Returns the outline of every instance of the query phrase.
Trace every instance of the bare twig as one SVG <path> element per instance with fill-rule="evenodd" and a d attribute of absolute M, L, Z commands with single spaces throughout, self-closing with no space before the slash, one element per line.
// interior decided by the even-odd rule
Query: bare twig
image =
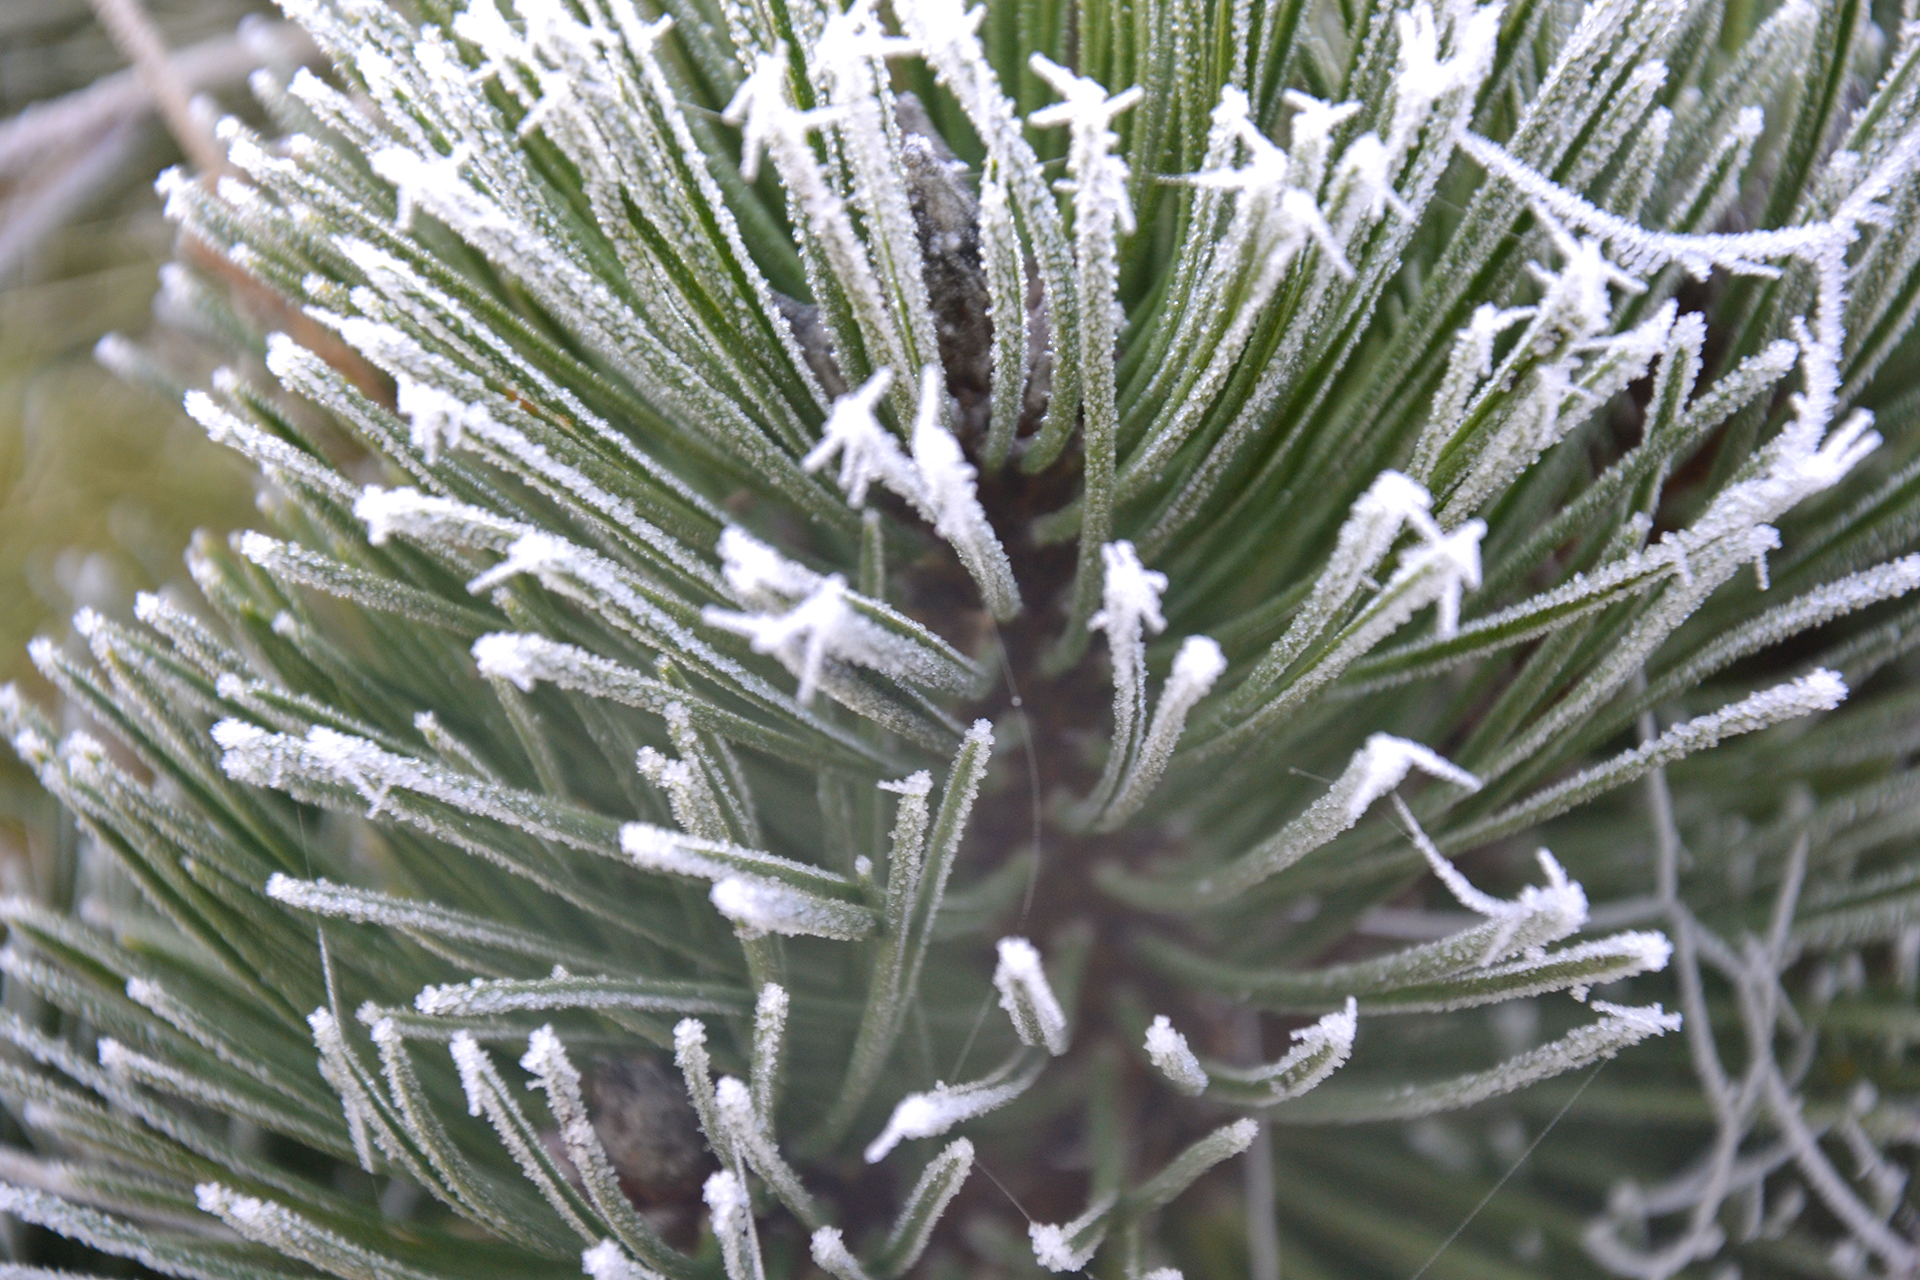
<path fill-rule="evenodd" d="M 131 68 L 102 77 L 81 89 L 31 105 L 0 123 L 0 177 L 16 177 L 50 158 L 71 153 L 121 123 L 144 114 L 154 103 L 142 75 Z M 290 23 L 248 22 L 238 32 L 212 38 L 174 52 L 168 60 L 174 77 L 189 92 L 234 84 L 262 64 L 305 62 L 317 55 L 307 36 Z"/>
<path fill-rule="evenodd" d="M 225 154 L 192 109 L 190 86 L 171 57 L 162 37 L 138 0 L 93 0 L 94 10 L 120 50 L 128 57 L 139 79 L 181 149 L 202 173 L 217 174 L 230 171 Z"/>

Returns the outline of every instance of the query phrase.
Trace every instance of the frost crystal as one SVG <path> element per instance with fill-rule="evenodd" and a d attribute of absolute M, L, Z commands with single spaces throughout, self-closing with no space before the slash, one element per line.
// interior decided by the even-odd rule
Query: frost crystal
<path fill-rule="evenodd" d="M 901 1141 L 937 1136 L 964 1121 L 1002 1107 L 1025 1092 L 1038 1077 L 1046 1059 L 1042 1058 L 1025 1064 L 1018 1057 L 999 1070 L 977 1082 L 953 1087 L 939 1082 L 930 1092 L 909 1094 L 897 1104 L 884 1129 L 864 1150 L 866 1163 L 878 1163 Z"/>
<path fill-rule="evenodd" d="M 470 416 L 486 413 L 484 409 L 470 406 L 451 393 L 402 377 L 397 380 L 397 403 L 400 414 L 409 419 L 412 427 L 411 441 L 423 454 L 429 464 L 435 461 L 441 447 L 457 448 L 462 443 Z"/>
<path fill-rule="evenodd" d="M 1137 809 L 1159 779 L 1183 729 L 1187 714 L 1225 669 L 1225 659 L 1217 644 L 1207 637 L 1190 637 L 1183 642 L 1151 725 L 1146 724 L 1146 668 L 1144 632 L 1164 630 L 1166 623 L 1160 609 L 1160 595 L 1167 585 L 1166 575 L 1144 569 L 1131 542 L 1120 541 L 1102 547 L 1103 607 L 1090 617 L 1088 627 L 1107 632 L 1114 685 L 1114 734 L 1105 769 L 1091 796 L 1080 808 L 1080 820 L 1109 831 Z"/>
<path fill-rule="evenodd" d="M 718 546 L 726 582 L 743 602 L 758 605 L 788 601 L 806 596 L 816 590 L 823 580 L 822 576 L 787 558 L 736 526 L 730 526 L 722 533 Z"/>
<path fill-rule="evenodd" d="M 1111 1199 L 1098 1200 L 1079 1218 L 1065 1224 L 1029 1223 L 1029 1234 L 1036 1261 L 1051 1272 L 1079 1272 L 1087 1266 L 1106 1236 L 1104 1219 L 1111 1206 Z"/>
<path fill-rule="evenodd" d="M 750 934 L 778 934 L 822 937 L 840 940 L 857 940 L 873 931 L 873 917 L 866 911 L 803 892 L 774 881 L 744 876 L 732 876 L 716 881 L 709 895 L 716 909 Z"/>
<path fill-rule="evenodd" d="M 894 379 L 891 370 L 882 368 L 858 389 L 836 399 L 822 431 L 822 439 L 802 460 L 803 469 L 814 473 L 839 456 L 838 482 L 851 506 L 863 507 L 869 487 L 877 480 L 923 513 L 930 508 L 927 487 L 918 468 L 910 461 L 891 432 L 878 420 L 874 409 Z"/>
<path fill-rule="evenodd" d="M 1467 521 L 1452 533 L 1426 541 L 1403 554 L 1398 571 L 1388 590 L 1416 579 L 1422 580 L 1421 594 L 1436 605 L 1435 633 L 1444 638 L 1457 633 L 1462 593 L 1479 586 L 1481 579 L 1480 544 L 1486 532 L 1485 522 L 1476 519 Z"/>
<path fill-rule="evenodd" d="M 948 398 L 940 367 L 930 364 L 922 369 L 920 399 L 911 441 L 914 464 L 921 479 L 923 499 L 917 504 L 942 538 L 950 543 L 980 588 L 990 613 L 998 620 L 1009 619 L 1020 610 L 1020 597 L 1008 557 L 977 498 L 974 468 L 965 461 L 958 441 L 942 423 Z"/>
<path fill-rule="evenodd" d="M 1295 1046 L 1277 1062 L 1249 1067 L 1231 1067 L 1215 1064 L 1208 1073 L 1208 1087 L 1244 1105 L 1271 1106 L 1311 1092 L 1349 1059 L 1357 1032 L 1357 1001 L 1348 996 L 1343 1008 L 1322 1016 L 1317 1022 L 1289 1033 Z"/>
<path fill-rule="evenodd" d="M 939 366 L 930 364 L 922 368 L 917 411 L 911 436 L 911 459 L 873 411 L 892 380 L 890 370 L 882 369 L 857 391 L 836 399 L 819 443 L 802 459 L 805 470 L 817 471 L 839 456 L 838 481 L 851 506 L 862 507 L 871 484 L 878 481 L 913 507 L 953 547 L 981 589 L 995 618 L 1008 619 L 1019 610 L 1019 593 L 1005 552 L 976 497 L 975 472 L 951 432 L 943 425 L 949 400 Z"/>
<path fill-rule="evenodd" d="M 463 231 L 487 228 L 514 230 L 512 221 L 502 209 L 473 189 L 461 174 L 471 155 L 464 147 L 447 156 L 434 155 L 431 159 L 404 147 L 386 147 L 368 156 L 375 172 L 395 185 L 398 192 L 399 214 L 396 221 L 401 230 L 410 230 L 415 212 L 422 208 Z"/>
<path fill-rule="evenodd" d="M 1384 734 L 1373 734 L 1355 755 L 1327 792 L 1273 836 L 1227 864 L 1179 885 L 1112 875 L 1107 883 L 1131 899 L 1163 909 L 1184 909 L 1221 902 L 1278 873 L 1355 825 L 1376 800 L 1398 786 L 1415 767 L 1469 791 L 1480 788 L 1478 779 L 1419 744 Z"/>
<path fill-rule="evenodd" d="M 1160 596 L 1169 583 L 1164 574 L 1144 569 L 1131 542 L 1121 541 L 1101 547 L 1103 607 L 1089 618 L 1088 628 L 1106 632 L 1111 655 L 1115 693 L 1114 749 L 1108 764 L 1109 779 L 1103 779 L 1102 792 L 1117 784 L 1119 771 L 1145 709 L 1145 662 L 1144 633 L 1158 633 L 1167 627 L 1160 610 Z"/>
<path fill-rule="evenodd" d="M 1253 295 L 1263 302 L 1279 275 L 1308 243 L 1318 243 L 1341 275 L 1352 276 L 1352 269 L 1315 196 L 1327 138 L 1333 127 L 1359 109 L 1356 103 L 1335 107 L 1293 92 L 1287 100 L 1300 109 L 1294 118 L 1294 157 L 1267 138 L 1250 119 L 1247 99 L 1240 89 L 1227 85 L 1213 114 L 1214 128 L 1231 133 L 1248 152 L 1242 167 L 1205 170 L 1185 179 L 1197 187 L 1238 193 L 1238 211 L 1262 247 L 1264 270 L 1261 288 Z"/>
<path fill-rule="evenodd" d="M 582 1253 L 582 1271 L 593 1280 L 658 1280 L 658 1273 L 643 1266 L 629 1256 L 612 1239 L 606 1239 Z"/>
<path fill-rule="evenodd" d="M 828 661 L 848 662 L 893 674 L 902 674 L 901 647 L 893 638 L 858 615 L 847 603 L 845 579 L 837 574 L 821 579 L 800 602 L 784 612 L 748 614 L 707 606 L 700 616 L 710 625 L 747 637 L 756 652 L 772 654 L 800 680 L 796 696 L 802 706 L 809 704 L 827 672 Z"/>
<path fill-rule="evenodd" d="M 1030 1045 L 1043 1045 L 1054 1057 L 1064 1054 L 1069 1046 L 1069 1028 L 1066 1016 L 1053 992 L 1042 967 L 1039 953 L 1025 938 L 1002 938 L 997 945 L 998 963 L 992 980 L 1000 995 L 1000 1005 L 1008 1014 L 1022 1043 Z"/>
<path fill-rule="evenodd" d="M 478 670 L 484 676 L 508 681 L 524 692 L 531 692 L 539 678 L 541 668 L 537 656 L 548 643 L 541 637 L 496 633 L 480 637 L 471 649 Z"/>
<path fill-rule="evenodd" d="M 1184 1035 L 1174 1029 L 1166 1015 L 1157 1015 L 1146 1033 L 1145 1049 L 1154 1066 L 1181 1092 L 1193 1096 L 1203 1093 L 1208 1085 L 1208 1077 L 1190 1048 Z"/>
<path fill-rule="evenodd" d="M 1355 823 L 1377 799 L 1394 790 L 1415 767 L 1434 777 L 1449 781 L 1467 791 L 1479 790 L 1480 780 L 1420 744 L 1385 734 L 1373 734 L 1337 782 L 1335 790 L 1343 793 L 1347 820 Z"/>
<path fill-rule="evenodd" d="M 1160 611 L 1160 595 L 1169 585 L 1165 574 L 1144 569 L 1131 542 L 1120 541 L 1102 547 L 1104 607 L 1089 620 L 1090 628 L 1106 631 L 1116 652 L 1131 660 L 1144 630 L 1156 634 L 1166 629 L 1166 622 Z"/>
<path fill-rule="evenodd" d="M 713 1233 L 720 1244 L 725 1267 L 729 1280 L 757 1280 L 762 1275 L 759 1246 L 753 1220 L 750 1196 L 740 1177 L 729 1169 L 710 1175 L 703 1187 L 703 1198 L 710 1211 Z"/>
<path fill-rule="evenodd" d="M 810 1254 L 815 1264 L 839 1280 L 863 1280 L 866 1274 L 845 1244 L 840 1230 L 832 1227 L 822 1227 L 813 1234 L 810 1241 Z"/>
<path fill-rule="evenodd" d="M 1104 86 L 1089 77 L 1079 76 L 1036 52 L 1030 59 L 1030 68 L 1062 98 L 1060 103 L 1035 111 L 1027 122 L 1038 129 L 1065 125 L 1071 130 L 1067 168 L 1073 179 L 1059 186 L 1076 194 L 1075 207 L 1082 219 L 1108 222 L 1126 233 L 1134 229 L 1132 209 L 1126 190 L 1128 173 L 1125 161 L 1112 153 L 1119 140 L 1111 127 L 1113 120 L 1141 100 L 1145 92 L 1137 85 L 1110 96 Z"/>
<path fill-rule="evenodd" d="M 750 183 L 758 177 L 760 159 L 781 130 L 793 127 L 790 121 L 795 112 L 786 95 L 787 65 L 784 48 L 758 58 L 722 113 L 722 118 L 742 129 L 740 175 Z"/>
<path fill-rule="evenodd" d="M 1501 924 L 1481 962 L 1486 965 L 1508 952 L 1512 938 L 1523 930 L 1540 943 L 1554 941 L 1578 931 L 1588 920 L 1588 900 L 1581 885 L 1568 879 L 1564 869 L 1544 847 L 1535 854 L 1548 882 L 1545 887 L 1526 885 L 1512 901 L 1496 899 L 1475 888 L 1434 846 L 1396 795 L 1395 804 L 1416 845 L 1435 874 L 1464 907 Z"/>
<path fill-rule="evenodd" d="M 1502 15 L 1502 5 L 1490 4 L 1472 9 L 1463 22 L 1456 15 L 1453 48 L 1449 57 L 1440 57 L 1440 34 L 1431 3 L 1421 0 L 1395 17 L 1399 60 L 1393 84 L 1394 110 L 1387 146 L 1396 156 L 1404 153 L 1434 104 L 1451 92 L 1477 89 L 1494 56 Z"/>
<path fill-rule="evenodd" d="M 1185 727 L 1188 714 L 1227 669 L 1227 659 L 1217 643 L 1207 636 L 1189 636 L 1183 640 L 1168 678 L 1163 687 L 1151 721 L 1106 810 L 1093 824 L 1096 830 L 1112 830 L 1138 810 L 1164 772 Z"/>

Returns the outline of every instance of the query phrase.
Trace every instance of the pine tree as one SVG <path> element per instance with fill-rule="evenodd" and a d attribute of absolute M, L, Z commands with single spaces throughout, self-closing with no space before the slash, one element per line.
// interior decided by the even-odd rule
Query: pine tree
<path fill-rule="evenodd" d="M 1916 1275 L 1920 1227 L 1905 1165 L 1920 1137 L 1911 1050 L 1920 943 L 1915 666 L 1919 542 L 1920 22 L 1855 0 L 1443 0 L 987 0 L 719 0 L 284 0 L 333 67 L 253 82 L 269 127 L 221 123 L 228 172 L 160 179 L 194 266 L 173 287 L 234 350 L 187 413 L 259 469 L 262 530 L 191 546 L 196 595 L 159 593 L 32 648 L 65 725 L 9 687 L 0 721 L 78 831 L 73 901 L 6 900 L 0 1088 L 18 1129 L 0 1164 L 0 1209 L 95 1251 L 178 1276 L 769 1278 L 1022 1275 L 1285 1276 L 1551 1276 Z M 129 373 L 165 379 L 161 361 L 118 339 L 104 353 Z"/>

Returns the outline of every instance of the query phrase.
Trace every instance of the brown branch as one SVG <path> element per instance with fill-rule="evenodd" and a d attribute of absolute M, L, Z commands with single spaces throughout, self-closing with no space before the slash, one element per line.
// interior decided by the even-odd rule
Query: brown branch
<path fill-rule="evenodd" d="M 221 148 L 193 111 L 189 87 L 173 63 L 163 38 L 138 0 L 91 0 L 96 13 L 118 47 L 126 55 L 166 125 L 189 160 L 205 174 L 220 175 L 231 171 Z"/>

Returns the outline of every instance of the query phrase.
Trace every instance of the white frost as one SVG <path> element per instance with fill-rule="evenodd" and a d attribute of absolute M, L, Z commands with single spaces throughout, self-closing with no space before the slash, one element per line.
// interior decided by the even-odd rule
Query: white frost
<path fill-rule="evenodd" d="M 936 1136 L 946 1132 L 956 1124 L 999 1108 L 1017 1098 L 1037 1079 L 1044 1059 L 1021 1069 L 1018 1059 L 982 1080 L 954 1087 L 939 1082 L 931 1092 L 907 1094 L 896 1106 L 885 1128 L 863 1151 L 866 1163 L 878 1163 L 901 1141 Z"/>
<path fill-rule="evenodd" d="M 1166 1015 L 1158 1015 L 1146 1032 L 1145 1049 L 1152 1063 L 1177 1090 L 1191 1096 L 1198 1096 L 1207 1088 L 1208 1077 L 1182 1033 L 1174 1029 Z"/>
<path fill-rule="evenodd" d="M 532 692 L 543 668 L 536 658 L 552 644 L 543 637 L 512 633 L 491 633 L 477 638 L 470 649 L 479 673 L 485 678 L 506 680 L 524 692 Z"/>
<path fill-rule="evenodd" d="M 893 381 L 892 370 L 882 367 L 858 389 L 836 398 L 822 430 L 822 439 L 802 460 L 803 469 L 815 473 L 839 456 L 838 482 L 851 507 L 863 507 L 870 486 L 877 481 L 923 512 L 928 506 L 926 487 L 918 468 L 910 461 L 894 435 L 878 420 L 874 409 Z"/>
<path fill-rule="evenodd" d="M 737 526 L 729 525 L 722 533 L 717 547 L 722 559 L 724 580 L 741 601 L 764 608 L 775 602 L 783 603 L 806 596 L 816 590 L 823 580 L 823 576 L 786 557 Z"/>
<path fill-rule="evenodd" d="M 1106 631 L 1111 644 L 1130 658 L 1144 631 L 1158 635 L 1167 625 L 1160 608 L 1160 597 L 1169 584 L 1165 574 L 1144 568 L 1132 543 L 1122 539 L 1101 548 L 1103 567 L 1103 608 L 1092 615 L 1088 628 Z"/>
<path fill-rule="evenodd" d="M 866 692 L 850 681 L 841 663 L 876 670 L 896 682 L 952 693 L 970 689 L 980 677 L 976 667 L 936 636 L 880 603 L 849 591 L 842 575 L 822 576 L 791 560 L 737 528 L 729 527 L 719 540 L 727 588 L 750 609 L 738 611 L 708 605 L 701 618 L 709 625 L 747 637 L 754 651 L 770 654 L 799 679 L 798 700 L 805 706 L 820 689 L 860 710 Z"/>
<path fill-rule="evenodd" d="M 1435 874 L 1463 906 L 1502 925 L 1491 942 L 1481 964 L 1488 964 L 1509 951 L 1511 938 L 1522 931 L 1539 939 L 1535 946 L 1571 935 L 1584 925 L 1588 917 L 1588 900 L 1581 884 L 1569 880 L 1564 869 L 1544 847 L 1536 855 L 1548 882 L 1545 886 L 1525 886 L 1513 901 L 1497 899 L 1477 889 L 1437 849 L 1396 795 L 1395 805 L 1415 844 Z"/>
<path fill-rule="evenodd" d="M 658 1273 L 642 1265 L 626 1253 L 612 1239 L 603 1239 L 600 1243 L 582 1253 L 582 1272 L 594 1280 L 661 1280 Z"/>
<path fill-rule="evenodd" d="M 747 637 L 754 652 L 772 654 L 799 679 L 796 698 L 802 706 L 809 705 L 820 684 L 830 658 L 888 670 L 894 655 L 892 638 L 854 612 L 846 602 L 846 581 L 841 575 L 824 577 L 814 591 L 790 609 L 776 613 L 745 613 L 708 606 L 702 610 L 702 620 L 710 625 Z"/>
<path fill-rule="evenodd" d="M 813 936 L 846 941 L 858 940 L 874 931 L 873 914 L 857 906 L 814 895 L 777 881 L 747 876 L 729 876 L 714 883 L 709 896 L 718 911 L 749 934 L 779 934 L 793 936 Z"/>
<path fill-rule="evenodd" d="M 1375 801 L 1398 786 L 1414 768 L 1418 768 L 1431 776 L 1449 781 L 1469 792 L 1478 790 L 1481 784 L 1477 778 L 1421 744 L 1390 735 L 1377 733 L 1370 735 L 1334 788 L 1343 795 L 1346 815 L 1350 825 L 1358 821 Z"/>
<path fill-rule="evenodd" d="M 1007 556 L 978 501 L 975 470 L 966 460 L 958 442 L 944 424 L 948 398 L 940 366 L 931 362 L 921 369 L 918 406 L 911 435 L 911 458 L 875 414 L 875 407 L 892 382 L 891 370 L 883 368 L 858 389 L 835 400 L 819 442 L 802 460 L 803 469 L 813 473 L 839 457 L 838 482 L 850 505 L 861 508 L 872 484 L 877 481 L 912 506 L 954 549 L 978 585 L 993 616 L 1004 620 L 1019 610 L 1019 594 Z"/>
<path fill-rule="evenodd" d="M 810 1243 L 810 1253 L 815 1264 L 838 1280 L 866 1280 L 866 1274 L 845 1244 L 840 1230 L 832 1227 L 822 1227 L 813 1233 Z"/>
<path fill-rule="evenodd" d="M 762 1275 L 758 1243 L 753 1221 L 750 1196 L 740 1177 L 729 1169 L 710 1175 L 703 1187 L 703 1198 L 711 1213 L 713 1233 L 721 1245 L 724 1264 L 729 1280 L 757 1280 Z"/>
<path fill-rule="evenodd" d="M 398 411 L 411 425 L 411 442 L 420 449 L 429 465 L 435 461 L 440 447 L 457 448 L 463 442 L 469 417 L 488 412 L 482 407 L 469 405 L 450 392 L 402 376 L 396 378 Z"/>
<path fill-rule="evenodd" d="M 998 961 L 992 982 L 1000 994 L 999 1004 L 1007 1013 L 1022 1044 L 1043 1045 L 1054 1057 L 1064 1054 L 1069 1046 L 1069 1028 L 1067 1018 L 1048 981 L 1037 949 L 1025 938 L 1007 937 L 997 943 Z"/>
<path fill-rule="evenodd" d="M 1071 130 L 1067 166 L 1072 180 L 1056 185 L 1075 194 L 1076 217 L 1080 219 L 1104 222 L 1128 233 L 1134 229 L 1133 212 L 1127 193 L 1128 168 L 1124 159 L 1114 153 L 1119 141 L 1111 126 L 1114 119 L 1144 98 L 1144 90 L 1137 85 L 1110 96 L 1103 85 L 1089 77 L 1079 76 L 1037 52 L 1028 59 L 1031 70 L 1057 92 L 1062 102 L 1034 111 L 1028 118 L 1029 125 L 1038 129 L 1065 125 Z"/>
<path fill-rule="evenodd" d="M 1050 1272 L 1077 1272 L 1083 1270 L 1105 1239 L 1106 1227 L 1103 1220 L 1112 1206 L 1112 1197 L 1106 1197 L 1095 1201 L 1082 1216 L 1066 1224 L 1029 1223 L 1029 1235 L 1036 1260 Z M 1077 1248 L 1072 1241 L 1084 1232 L 1088 1238 Z"/>

